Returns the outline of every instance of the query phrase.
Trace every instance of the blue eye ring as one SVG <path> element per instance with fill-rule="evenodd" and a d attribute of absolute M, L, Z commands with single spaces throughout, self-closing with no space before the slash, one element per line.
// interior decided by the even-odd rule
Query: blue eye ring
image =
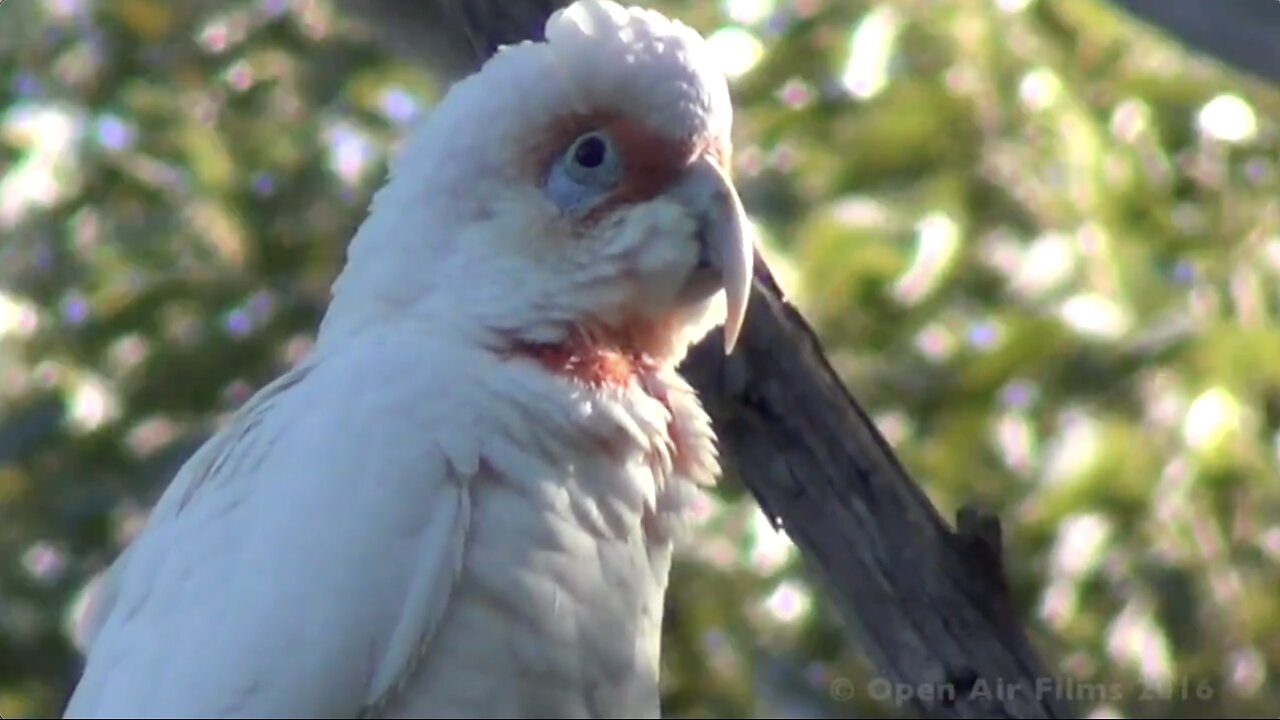
<path fill-rule="evenodd" d="M 550 169 L 545 188 L 546 195 L 563 213 L 579 214 L 587 211 L 599 203 L 620 184 L 623 178 L 623 169 L 620 155 L 611 137 L 605 131 L 591 130 L 577 137 L 563 152 Z"/>
<path fill-rule="evenodd" d="M 620 175 L 620 160 L 612 139 L 603 131 L 589 131 L 577 137 L 566 151 L 561 162 L 574 180 L 585 185 L 601 188 L 610 186 L 617 182 Z"/>

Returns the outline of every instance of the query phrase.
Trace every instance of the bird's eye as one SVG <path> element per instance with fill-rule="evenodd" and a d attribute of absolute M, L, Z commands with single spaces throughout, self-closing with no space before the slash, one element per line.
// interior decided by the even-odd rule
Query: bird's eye
<path fill-rule="evenodd" d="M 605 134 L 597 131 L 587 133 L 577 138 L 566 152 L 567 168 L 576 179 L 583 183 L 600 187 L 607 186 L 616 180 L 617 161 L 616 152 L 609 137 Z"/>
<path fill-rule="evenodd" d="M 594 204 L 618 185 L 622 176 L 622 168 L 618 153 L 610 137 L 603 131 L 592 131 L 579 136 L 567 148 L 551 169 L 546 188 L 547 195 L 563 212 L 580 212 Z"/>
<path fill-rule="evenodd" d="M 607 158 L 609 148 L 605 140 L 598 135 L 589 135 L 582 138 L 575 146 L 574 159 L 577 164 L 587 169 L 593 169 L 602 165 Z"/>

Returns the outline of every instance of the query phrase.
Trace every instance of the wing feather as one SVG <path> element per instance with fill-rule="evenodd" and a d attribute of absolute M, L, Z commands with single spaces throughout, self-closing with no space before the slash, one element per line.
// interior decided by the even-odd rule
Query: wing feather
<path fill-rule="evenodd" d="M 354 717 L 388 697 L 412 667 L 443 617 L 462 561 L 468 529 L 468 480 L 479 464 L 479 440 L 459 435 L 478 431 L 483 398 L 464 379 L 482 363 L 445 347 L 386 333 L 340 352 L 318 356 L 264 389 L 186 463 L 157 504 L 141 534 L 105 576 L 86 621 L 87 663 L 64 717 Z M 423 372 L 424 358 L 429 358 L 433 372 Z"/>

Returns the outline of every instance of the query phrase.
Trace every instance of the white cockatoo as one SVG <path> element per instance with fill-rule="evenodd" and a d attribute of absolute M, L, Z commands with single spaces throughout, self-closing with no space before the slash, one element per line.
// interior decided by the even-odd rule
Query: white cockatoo
<path fill-rule="evenodd" d="M 351 246 L 311 355 L 256 395 L 180 469 L 138 536 L 104 576 L 85 616 L 86 665 L 65 717 L 658 717 L 661 624 L 671 556 L 699 493 L 721 473 L 712 426 L 677 366 L 690 345 L 721 324 L 731 353 L 743 320 L 754 257 L 743 210 L 729 174 L 731 111 L 727 82 L 708 46 L 691 28 L 653 12 L 598 0 L 581 0 L 548 19 L 544 40 L 504 47 L 477 73 L 455 85 L 402 147 Z"/>

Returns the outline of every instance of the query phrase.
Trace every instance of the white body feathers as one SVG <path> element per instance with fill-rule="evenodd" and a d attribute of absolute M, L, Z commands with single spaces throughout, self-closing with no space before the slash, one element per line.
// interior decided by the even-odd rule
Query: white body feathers
<path fill-rule="evenodd" d="M 663 600 L 674 541 L 700 485 L 712 484 L 719 472 L 709 421 L 675 368 L 687 346 L 729 315 L 739 320 L 745 287 L 738 200 L 727 178 L 728 90 L 696 33 L 652 13 L 584 0 L 548 21 L 548 42 L 504 48 L 479 74 L 457 85 L 402 150 L 352 246 L 312 355 L 257 395 L 184 466 L 156 506 L 144 531 L 106 575 L 87 618 L 88 660 L 65 717 L 656 717 Z M 585 137 L 604 157 L 581 154 Z M 705 289 L 714 275 L 728 294 Z"/>
<path fill-rule="evenodd" d="M 66 717 L 554 717 L 656 717 L 660 622 L 672 539 L 665 524 L 681 519 L 694 495 L 691 483 L 709 482 L 716 471 L 708 426 L 677 377 L 670 379 L 683 467 L 674 467 L 666 409 L 636 387 L 609 401 L 583 392 L 527 361 L 511 362 L 388 327 L 342 352 L 316 357 L 259 394 L 238 420 L 191 460 L 155 509 L 147 530 L 115 567 L 91 642 L 91 660 Z"/>

